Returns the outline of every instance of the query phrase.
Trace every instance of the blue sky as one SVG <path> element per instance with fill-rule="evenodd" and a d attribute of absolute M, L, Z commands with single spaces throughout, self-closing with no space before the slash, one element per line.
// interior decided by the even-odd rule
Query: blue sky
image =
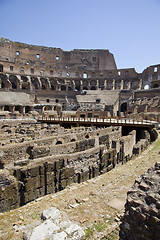
<path fill-rule="evenodd" d="M 141 72 L 148 66 L 156 64 L 160 64 L 160 0 L 44 0 L 0 0 L 0 36 L 14 41 L 23 42 L 31 44 L 47 46 L 61 48 L 65 50 L 80 49 L 109 49 L 114 55 L 118 68 L 135 68 L 137 72 Z"/>

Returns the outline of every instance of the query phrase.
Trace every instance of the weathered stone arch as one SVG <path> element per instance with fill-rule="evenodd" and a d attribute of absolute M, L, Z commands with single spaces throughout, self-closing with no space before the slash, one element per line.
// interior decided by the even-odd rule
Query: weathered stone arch
<path fill-rule="evenodd" d="M 10 81 L 12 85 L 12 89 L 18 89 L 19 82 L 18 81 L 17 77 L 14 75 L 10 75 L 9 77 L 9 81 Z"/>
<path fill-rule="evenodd" d="M 42 78 L 42 76 L 40 79 L 42 86 L 41 85 L 42 90 L 46 90 L 48 87 L 48 83 L 46 78 Z"/>
<path fill-rule="evenodd" d="M 16 107 L 15 105 L 15 111 L 19 111 L 17 112 L 21 113 L 21 106 L 17 105 Z"/>
<path fill-rule="evenodd" d="M 125 102 L 121 104 L 121 110 L 120 108 L 121 112 L 126 112 L 127 110 L 127 102 Z"/>
<path fill-rule="evenodd" d="M 132 90 L 136 90 L 137 89 L 139 85 L 139 81 L 141 80 L 137 79 L 133 79 L 131 83 L 131 88 Z"/>
<path fill-rule="evenodd" d="M 4 111 L 9 111 L 10 112 L 11 111 L 11 107 L 9 105 L 5 105 L 4 107 Z"/>
<path fill-rule="evenodd" d="M 66 86 L 64 85 L 61 86 L 61 91 L 66 91 Z"/>
<path fill-rule="evenodd" d="M 28 76 L 21 76 L 22 81 L 23 79 L 22 85 L 22 89 L 26 90 L 25 89 L 27 90 L 30 89 L 30 83 L 28 78 L 26 77 Z"/>
<path fill-rule="evenodd" d="M 56 90 L 58 88 L 57 81 L 54 79 L 50 79 L 50 82 L 51 90 Z"/>
<path fill-rule="evenodd" d="M 91 86 L 96 86 L 97 85 L 97 81 L 95 80 L 91 80 L 90 83 Z"/>
<path fill-rule="evenodd" d="M 26 106 L 25 109 L 25 113 L 29 113 L 31 111 L 31 107 L 30 106 Z"/>
<path fill-rule="evenodd" d="M 31 77 L 31 81 L 32 85 L 34 88 L 35 89 L 39 89 L 40 88 L 38 79 L 34 77 Z"/>
<path fill-rule="evenodd" d="M 44 111 L 48 111 L 52 110 L 52 106 L 48 105 L 47 104 L 44 108 Z"/>

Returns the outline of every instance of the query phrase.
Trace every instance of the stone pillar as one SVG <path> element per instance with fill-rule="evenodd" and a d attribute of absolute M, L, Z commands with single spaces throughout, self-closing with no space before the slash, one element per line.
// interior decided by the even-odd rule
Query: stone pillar
<path fill-rule="evenodd" d="M 40 78 L 41 77 L 37 77 L 39 89 L 43 88 L 42 87 L 42 84 Z"/>
<path fill-rule="evenodd" d="M 139 81 L 138 85 L 137 90 L 141 90 L 142 88 L 142 77 Z"/>
<path fill-rule="evenodd" d="M 5 88 L 10 89 L 12 89 L 12 85 L 9 79 L 9 74 L 6 74 Z"/>
<path fill-rule="evenodd" d="M 45 79 L 47 80 L 47 89 L 51 89 L 51 84 L 49 78 Z"/>
<path fill-rule="evenodd" d="M 96 89 L 99 89 L 99 80 L 97 80 Z"/>
<path fill-rule="evenodd" d="M 17 89 L 22 89 L 22 83 L 21 76 L 20 75 L 16 75 L 17 80 L 18 84 L 17 85 Z"/>
<path fill-rule="evenodd" d="M 115 90 L 115 79 L 113 79 L 112 84 L 112 90 Z"/>
<path fill-rule="evenodd" d="M 121 80 L 120 84 L 120 88 L 122 91 L 124 87 L 124 83 L 123 80 Z"/>
<path fill-rule="evenodd" d="M 88 82 L 88 90 L 92 89 L 91 88 L 90 82 Z"/>
<path fill-rule="evenodd" d="M 107 86 L 107 80 L 104 80 L 104 90 L 106 90 Z"/>
<path fill-rule="evenodd" d="M 127 85 L 127 90 L 130 90 L 131 88 L 131 82 L 128 82 Z"/>
<path fill-rule="evenodd" d="M 25 115 L 25 108 L 24 105 L 21 109 L 23 115 Z"/>
<path fill-rule="evenodd" d="M 72 83 L 73 91 L 75 91 L 75 81 L 73 79 Z"/>
<path fill-rule="evenodd" d="M 81 79 L 80 84 L 80 91 L 84 90 L 83 89 L 83 83 Z"/>

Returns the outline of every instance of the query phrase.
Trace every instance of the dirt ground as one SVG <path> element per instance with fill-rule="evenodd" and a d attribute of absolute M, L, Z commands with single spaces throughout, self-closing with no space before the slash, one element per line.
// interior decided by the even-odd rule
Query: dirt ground
<path fill-rule="evenodd" d="M 84 228 L 86 233 L 86 239 L 118 239 L 118 232 L 114 237 L 109 237 L 108 233 L 117 228 L 119 224 L 119 217 L 123 212 L 128 190 L 129 190 L 137 178 L 145 172 L 149 168 L 153 166 L 156 162 L 160 162 L 160 135 L 157 140 L 153 143 L 141 154 L 123 165 L 117 165 L 116 168 L 109 172 L 87 181 L 80 184 L 74 184 L 68 187 L 64 190 L 55 194 L 51 194 L 31 202 L 24 206 L 6 213 L 0 213 L 0 240 L 17 240 L 22 239 L 22 231 L 25 225 L 38 221 L 42 211 L 51 207 L 54 206 L 63 211 L 66 212 L 70 220 L 74 221 Z"/>

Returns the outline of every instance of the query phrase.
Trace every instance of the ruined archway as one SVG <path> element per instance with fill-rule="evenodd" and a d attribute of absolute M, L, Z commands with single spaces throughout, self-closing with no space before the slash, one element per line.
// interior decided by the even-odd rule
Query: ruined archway
<path fill-rule="evenodd" d="M 31 111 L 31 107 L 30 106 L 26 106 L 25 109 L 25 113 L 29 113 Z"/>
<path fill-rule="evenodd" d="M 80 86 L 76 86 L 75 89 L 75 91 L 80 91 Z"/>
<path fill-rule="evenodd" d="M 10 106 L 6 105 L 5 107 L 4 105 L 4 111 L 10 111 Z"/>
<path fill-rule="evenodd" d="M 127 110 L 127 103 L 125 102 L 121 104 L 121 112 L 126 112 Z"/>
<path fill-rule="evenodd" d="M 17 112 L 21 113 L 21 107 L 19 106 L 15 106 L 15 111 L 19 111 Z"/>
<path fill-rule="evenodd" d="M 66 91 L 66 86 L 64 85 L 61 86 L 61 91 Z"/>

